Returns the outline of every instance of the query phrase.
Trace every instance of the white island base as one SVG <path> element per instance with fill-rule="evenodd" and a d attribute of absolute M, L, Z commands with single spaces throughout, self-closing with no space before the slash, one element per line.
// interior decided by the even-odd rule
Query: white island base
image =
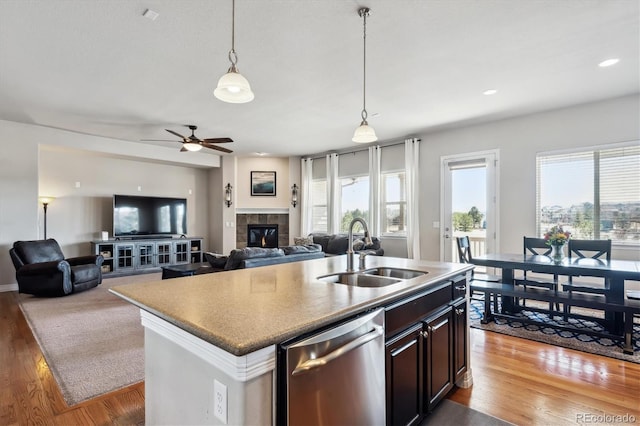
<path fill-rule="evenodd" d="M 231 354 L 197 337 L 146 311 L 140 310 L 142 323 L 145 328 L 145 416 L 147 425 L 224 425 L 268 425 L 274 423 L 275 357 L 277 347 L 271 346 L 239 357 Z M 226 403 L 220 402 L 223 408 L 217 414 L 215 380 L 226 387 Z"/>

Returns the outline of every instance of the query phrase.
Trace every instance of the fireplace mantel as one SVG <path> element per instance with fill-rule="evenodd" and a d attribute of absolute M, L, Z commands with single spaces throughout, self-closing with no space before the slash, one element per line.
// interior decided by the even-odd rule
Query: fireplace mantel
<path fill-rule="evenodd" d="M 237 214 L 290 214 L 289 208 L 239 208 L 234 212 Z"/>

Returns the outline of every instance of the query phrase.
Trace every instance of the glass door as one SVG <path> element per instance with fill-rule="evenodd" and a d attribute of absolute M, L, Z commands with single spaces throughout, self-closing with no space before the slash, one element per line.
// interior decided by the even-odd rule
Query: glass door
<path fill-rule="evenodd" d="M 497 185 L 497 172 L 498 156 L 496 151 L 442 157 L 441 166 L 442 184 L 441 191 L 441 260 L 451 262 L 459 262 L 456 237 L 468 236 L 473 256 L 497 251 L 497 200 L 498 196 Z"/>

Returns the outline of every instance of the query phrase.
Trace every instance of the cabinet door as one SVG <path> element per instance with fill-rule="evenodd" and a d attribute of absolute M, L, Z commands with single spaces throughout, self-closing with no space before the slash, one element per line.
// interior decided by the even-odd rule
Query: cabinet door
<path fill-rule="evenodd" d="M 406 331 L 391 339 L 386 344 L 386 425 L 406 425 L 417 424 L 422 415 L 422 377 L 423 353 L 421 333 L 423 324 L 419 323 Z"/>
<path fill-rule="evenodd" d="M 135 251 L 134 244 L 130 243 L 124 244 L 118 244 L 115 246 L 116 266 L 116 270 L 120 272 L 128 270 L 133 270 L 135 265 L 134 263 L 135 255 Z"/>
<path fill-rule="evenodd" d="M 136 252 L 137 268 L 150 268 L 154 266 L 154 261 L 155 243 L 151 242 L 147 243 L 136 243 Z"/>
<path fill-rule="evenodd" d="M 466 356 L 467 352 L 467 303 L 465 299 L 453 306 L 454 330 L 454 343 L 455 347 L 454 352 L 454 367 L 455 375 L 454 382 L 457 382 L 463 376 L 467 369 L 467 360 Z"/>
<path fill-rule="evenodd" d="M 425 350 L 426 354 L 424 379 L 425 383 L 425 396 L 424 403 L 428 413 L 432 411 L 440 400 L 442 400 L 453 387 L 454 383 L 453 378 L 453 328 L 453 311 L 450 305 L 447 309 L 424 321 L 424 326 Z"/>
<path fill-rule="evenodd" d="M 174 245 L 174 264 L 189 263 L 190 259 L 190 241 L 177 241 L 173 243 Z"/>
<path fill-rule="evenodd" d="M 171 242 L 157 242 L 156 245 L 156 261 L 158 266 L 170 265 L 172 260 L 171 258 L 172 244 Z"/>

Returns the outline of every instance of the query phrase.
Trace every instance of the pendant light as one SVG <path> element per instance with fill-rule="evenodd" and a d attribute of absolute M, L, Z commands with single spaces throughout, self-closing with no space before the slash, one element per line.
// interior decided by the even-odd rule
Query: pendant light
<path fill-rule="evenodd" d="M 373 128 L 369 126 L 367 122 L 366 99 L 366 20 L 370 13 L 370 9 L 365 7 L 358 10 L 359 16 L 363 18 L 363 74 L 363 108 L 361 113 L 362 121 L 359 127 L 355 131 L 352 140 L 353 142 L 362 143 L 368 143 L 377 141 L 377 137 Z"/>
<path fill-rule="evenodd" d="M 235 0 L 232 0 L 232 46 L 228 56 L 231 65 L 226 74 L 219 79 L 218 84 L 214 92 L 215 97 L 225 102 L 232 103 L 245 103 L 254 100 L 254 94 L 246 78 L 240 74 L 236 66 L 238 59 L 235 50 Z"/>

